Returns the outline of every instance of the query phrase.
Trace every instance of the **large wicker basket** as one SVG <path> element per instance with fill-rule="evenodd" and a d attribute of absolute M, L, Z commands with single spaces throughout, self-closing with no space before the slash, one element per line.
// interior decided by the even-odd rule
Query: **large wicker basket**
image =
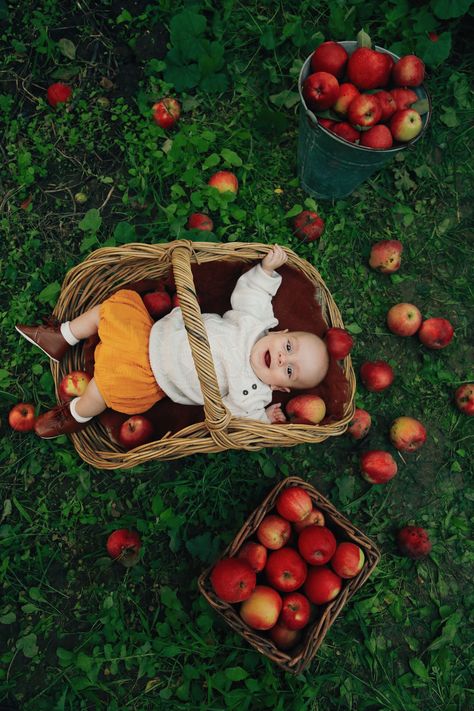
<path fill-rule="evenodd" d="M 250 628 L 240 617 L 236 606 L 221 601 L 215 594 L 210 583 L 210 576 L 213 566 L 206 569 L 199 578 L 198 583 L 199 590 L 209 603 L 226 621 L 235 631 L 242 635 L 246 641 L 285 670 L 297 674 L 307 668 L 323 641 L 328 631 L 347 602 L 366 581 L 380 560 L 380 553 L 375 544 L 346 518 L 324 497 L 311 485 L 297 477 L 288 477 L 275 486 L 262 503 L 248 518 L 232 542 L 220 557 L 225 558 L 236 555 L 243 543 L 253 535 L 263 519 L 274 507 L 279 493 L 285 488 L 292 486 L 299 486 L 305 489 L 311 498 L 315 507 L 324 513 L 325 525 L 332 529 L 338 539 L 351 542 L 362 548 L 365 556 L 365 561 L 362 569 L 357 576 L 346 581 L 339 595 L 332 601 L 320 607 L 316 618 L 297 647 L 287 652 L 279 650 L 269 637 Z"/>
<path fill-rule="evenodd" d="M 111 440 L 105 429 L 99 422 L 95 422 L 79 433 L 72 435 L 72 440 L 77 451 L 84 460 L 97 468 L 110 469 L 127 468 L 156 459 L 175 459 L 197 453 L 207 453 L 233 449 L 257 450 L 263 447 L 285 447 L 303 443 L 318 443 L 330 436 L 340 435 L 345 431 L 354 411 L 355 376 L 349 355 L 344 362 L 344 372 L 349 384 L 350 396 L 345 404 L 343 416 L 338 422 L 314 426 L 298 424 L 274 425 L 233 417 L 222 403 L 208 341 L 196 295 L 191 268 L 192 263 L 227 260 L 240 260 L 247 263 L 262 259 L 269 249 L 269 245 L 254 243 L 202 243 L 178 240 L 165 244 L 148 245 L 135 243 L 117 248 L 102 248 L 95 251 L 66 275 L 54 314 L 61 321 L 69 319 L 98 304 L 123 285 L 141 280 L 166 278 L 172 265 L 177 292 L 204 399 L 204 421 L 193 424 L 174 434 L 168 433 L 160 439 L 125 452 Z M 330 326 L 343 327 L 341 315 L 327 287 L 316 269 L 289 249 L 284 248 L 288 255 L 288 265 L 301 271 L 317 287 L 326 320 Z M 52 363 L 52 370 L 57 390 L 61 378 L 67 371 L 83 368 L 81 349 L 71 349 L 61 364 Z"/>

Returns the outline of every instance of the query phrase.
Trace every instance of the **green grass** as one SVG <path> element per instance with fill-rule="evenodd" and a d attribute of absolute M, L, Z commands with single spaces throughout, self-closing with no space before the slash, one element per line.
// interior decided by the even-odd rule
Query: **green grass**
<path fill-rule="evenodd" d="M 357 711 L 466 711 L 471 705 L 472 544 L 468 540 L 472 514 L 472 420 L 455 410 L 452 393 L 460 383 L 474 380 L 472 325 L 472 156 L 469 15 L 440 20 L 444 3 L 373 2 L 273 4 L 196 2 L 192 7 L 208 22 L 201 34 L 180 36 L 179 6 L 168 2 L 96 2 L 73 12 L 69 3 L 43 0 L 40 8 L 0 3 L 2 164 L 0 209 L 2 290 L 0 300 L 1 345 L 0 396 L 2 422 L 0 534 L 0 707 L 26 710 L 267 709 L 290 711 L 352 710 Z M 356 402 L 371 412 L 374 424 L 367 442 L 357 446 L 344 435 L 314 446 L 190 457 L 114 473 L 95 470 L 81 461 L 66 438 L 50 442 L 10 431 L 6 414 L 16 401 L 32 401 L 43 411 L 55 401 L 48 361 L 16 337 L 15 321 L 35 321 L 54 307 L 65 272 L 99 246 L 164 241 L 189 235 L 184 228 L 190 211 L 210 210 L 217 240 L 285 243 L 319 269 L 355 338 L 354 365 L 374 356 L 390 361 L 397 380 L 387 393 L 371 394 L 358 385 Z M 309 481 L 382 548 L 381 564 L 336 621 L 308 671 L 297 678 L 283 672 L 236 636 L 198 594 L 197 577 L 230 541 L 253 508 L 283 476 L 298 475 Z M 296 79 L 301 62 L 322 38 L 351 39 L 362 25 L 378 43 L 404 53 L 423 50 L 428 31 L 437 31 L 450 55 L 430 61 L 428 83 L 435 111 L 426 136 L 344 200 L 314 202 L 297 186 L 296 155 L 298 129 Z M 360 448 L 389 448 L 387 432 L 393 418 L 407 414 L 421 419 L 428 431 L 428 442 L 417 454 L 398 457 L 399 475 L 385 486 L 371 487 L 358 474 Z M 388 308 L 401 300 L 417 303 L 424 316 L 446 316 L 457 329 L 453 343 L 443 351 L 428 351 L 416 340 L 393 337 L 384 323 Z M 111 563 L 104 549 L 108 533 L 121 526 L 137 529 L 144 543 L 141 561 L 129 571 Z M 416 564 L 397 555 L 394 532 L 407 522 L 424 526 L 434 542 L 431 557 Z M 370 271 L 367 262 L 371 244 L 384 237 L 403 240 L 403 267 L 392 278 Z M 298 205 L 319 211 L 327 230 L 319 242 L 305 245 L 295 240 L 287 214 Z M 184 102 L 178 131 L 167 134 L 149 121 L 150 104 L 166 93 Z M 205 181 L 218 168 L 234 169 L 242 186 L 235 201 L 211 196 Z M 68 79 L 75 90 L 72 105 L 52 110 L 45 102 L 45 88 L 56 78 Z M 164 32 L 181 51 L 181 69 L 172 71 Z M 201 64 L 191 72 L 191 44 L 201 41 Z M 73 198 L 81 190 L 89 196 L 84 206 Z M 147 54 L 148 31 L 156 39 L 153 51 Z M 192 76 L 196 84 L 179 88 L 179 83 Z M 103 76 L 115 85 L 104 89 Z"/>

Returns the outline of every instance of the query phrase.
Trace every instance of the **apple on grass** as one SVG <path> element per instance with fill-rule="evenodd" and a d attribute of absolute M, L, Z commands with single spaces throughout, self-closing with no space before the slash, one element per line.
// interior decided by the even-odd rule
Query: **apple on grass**
<path fill-rule="evenodd" d="M 460 411 L 469 416 L 474 416 L 474 383 L 463 383 L 455 392 L 454 397 L 456 405 Z"/>
<path fill-rule="evenodd" d="M 318 568 L 309 568 L 308 575 L 304 587 L 304 591 L 311 603 L 318 605 L 322 605 L 334 599 L 340 592 L 342 585 L 341 577 L 329 568 L 325 566 Z"/>
<path fill-rule="evenodd" d="M 360 369 L 361 380 L 364 386 L 371 392 L 379 392 L 384 390 L 392 384 L 395 376 L 392 368 L 387 362 L 380 360 L 375 361 L 367 361 L 363 363 Z"/>
<path fill-rule="evenodd" d="M 34 428 L 36 418 L 34 405 L 21 402 L 12 407 L 10 411 L 9 410 L 8 420 L 10 427 L 16 431 L 21 432 L 25 432 L 32 431 Z"/>
<path fill-rule="evenodd" d="M 173 127 L 179 119 L 181 112 L 181 107 L 179 102 L 175 98 L 167 97 L 152 105 L 152 115 L 155 123 L 165 130 Z"/>
<path fill-rule="evenodd" d="M 159 290 L 144 294 L 142 299 L 151 317 L 156 320 L 170 312 L 172 303 L 171 298 L 167 291 L 163 290 Z"/>
<path fill-rule="evenodd" d="M 381 240 L 372 245 L 369 261 L 370 267 L 383 273 L 392 273 L 396 271 L 400 268 L 403 245 L 399 240 Z"/>
<path fill-rule="evenodd" d="M 365 561 L 365 555 L 362 549 L 354 543 L 348 542 L 343 542 L 338 545 L 334 554 L 330 562 L 332 568 L 341 578 L 348 579 L 352 578 L 358 574 L 362 569 Z"/>
<path fill-rule="evenodd" d="M 316 425 L 324 419 L 326 412 L 326 406 L 324 400 L 316 394 L 305 394 L 303 395 L 298 395 L 289 400 L 285 408 L 286 413 L 291 422 L 296 418 L 309 422 Z"/>
<path fill-rule="evenodd" d="M 347 432 L 356 440 L 359 440 L 365 437 L 369 432 L 371 425 L 371 417 L 367 410 L 356 408 L 352 419 L 349 423 Z"/>
<path fill-rule="evenodd" d="M 304 242 L 311 242 L 319 239 L 324 232 L 325 226 L 324 220 L 315 212 L 308 210 L 304 210 L 295 217 L 293 221 L 294 235 Z"/>
<path fill-rule="evenodd" d="M 269 636 L 277 648 L 283 651 L 291 649 L 300 641 L 302 634 L 300 630 L 288 628 L 283 622 L 277 622 L 277 624 L 270 629 Z"/>
<path fill-rule="evenodd" d="M 59 385 L 59 395 L 63 401 L 68 401 L 76 397 L 80 397 L 84 394 L 87 387 L 92 378 L 89 374 L 83 371 L 72 371 L 63 377 Z"/>
<path fill-rule="evenodd" d="M 313 72 L 326 72 L 333 75 L 338 79 L 342 78 L 348 58 L 348 54 L 342 45 L 334 41 L 327 41 L 318 46 L 311 57 L 311 68 Z"/>
<path fill-rule="evenodd" d="M 282 592 L 291 592 L 296 590 L 302 586 L 306 578 L 307 572 L 307 564 L 294 548 L 284 547 L 270 553 L 264 570 L 268 583 L 273 587 Z"/>
<path fill-rule="evenodd" d="M 409 525 L 399 530 L 397 534 L 397 542 L 400 552 L 404 555 L 415 560 L 421 559 L 429 555 L 432 549 L 432 545 L 427 532 L 422 527 Z"/>
<path fill-rule="evenodd" d="M 422 447 L 426 440 L 427 435 L 426 430 L 422 423 L 418 420 L 411 417 L 403 416 L 394 420 L 390 429 L 390 439 L 394 447 L 400 451 L 405 452 L 412 452 L 416 451 Z"/>
<path fill-rule="evenodd" d="M 238 558 L 247 562 L 256 573 L 260 572 L 264 569 L 267 559 L 267 550 L 265 546 L 260 543 L 252 541 L 248 541 L 243 544 L 238 553 Z"/>
<path fill-rule="evenodd" d="M 396 86 L 411 87 L 417 87 L 423 83 L 425 72 L 425 66 L 422 60 L 415 55 L 411 54 L 401 57 L 393 66 L 391 75 L 393 82 Z"/>
<path fill-rule="evenodd" d="M 404 109 L 400 110 L 397 110 L 390 120 L 389 127 L 394 139 L 400 142 L 407 142 L 418 136 L 422 129 L 423 123 L 420 115 L 415 109 Z"/>
<path fill-rule="evenodd" d="M 201 213 L 194 213 L 189 216 L 187 224 L 188 229 L 195 229 L 203 231 L 212 231 L 214 226 L 212 219 L 208 215 Z"/>
<path fill-rule="evenodd" d="M 283 604 L 279 621 L 291 630 L 296 630 L 301 629 L 307 625 L 310 619 L 311 611 L 311 607 L 309 601 L 306 596 L 299 592 L 293 592 L 283 596 Z"/>
<path fill-rule="evenodd" d="M 263 585 L 257 585 L 251 595 L 247 599 L 242 602 L 240 609 L 240 617 L 252 628 L 258 630 L 266 630 L 270 629 L 277 623 L 282 607 L 282 599 L 279 593 L 271 587 Z"/>
<path fill-rule="evenodd" d="M 319 71 L 309 75 L 305 80 L 303 84 L 303 96 L 310 109 L 317 111 L 322 111 L 333 106 L 337 99 L 339 94 L 339 82 L 333 75 L 323 71 Z"/>
<path fill-rule="evenodd" d="M 237 558 L 223 558 L 215 564 L 210 576 L 210 581 L 213 589 L 217 597 L 225 602 L 232 603 L 237 603 L 248 599 L 255 589 L 256 585 L 256 574 L 247 561 Z"/>
<path fill-rule="evenodd" d="M 374 126 L 367 131 L 361 133 L 360 145 L 369 148 L 376 150 L 386 150 L 391 148 L 393 144 L 393 139 L 390 130 L 387 126 L 380 124 Z"/>
<path fill-rule="evenodd" d="M 132 567 L 138 562 L 141 543 L 138 533 L 134 531 L 126 529 L 119 529 L 112 532 L 107 539 L 106 548 L 109 555 L 113 560 L 119 562 L 126 567 Z"/>
<path fill-rule="evenodd" d="M 127 450 L 140 446 L 153 440 L 154 430 L 152 423 L 147 418 L 142 415 L 133 415 L 123 422 L 120 428 L 119 435 L 119 442 Z"/>
<path fill-rule="evenodd" d="M 348 107 L 347 117 L 350 124 L 358 129 L 368 128 L 375 125 L 380 121 L 382 114 L 382 110 L 379 102 L 376 96 L 372 94 L 361 94 L 355 97 Z"/>
<path fill-rule="evenodd" d="M 72 90 L 70 86 L 61 82 L 57 82 L 50 85 L 47 90 L 47 100 L 50 105 L 54 108 L 59 104 L 66 103 L 71 99 L 72 95 Z"/>
<path fill-rule="evenodd" d="M 392 306 L 389 310 L 386 318 L 388 327 L 392 333 L 396 335 L 406 337 L 414 335 L 418 330 L 422 322 L 422 316 L 420 310 L 413 304 L 403 302 Z"/>
<path fill-rule="evenodd" d="M 238 191 L 239 185 L 238 180 L 234 173 L 227 171 L 219 171 L 214 173 L 208 181 L 208 185 L 216 189 L 221 193 L 230 192 L 236 194 Z"/>
<path fill-rule="evenodd" d="M 334 553 L 337 545 L 335 537 L 331 530 L 325 526 L 310 525 L 304 528 L 300 533 L 298 539 L 298 550 L 305 561 L 311 565 L 320 566 L 328 562 Z"/>
<path fill-rule="evenodd" d="M 422 344 L 429 348 L 438 350 L 446 347 L 451 341 L 454 335 L 454 328 L 448 319 L 436 317 L 427 319 L 422 323 L 420 328 L 418 331 L 418 337 Z"/>
<path fill-rule="evenodd" d="M 303 520 L 312 511 L 312 501 L 308 493 L 301 486 L 292 486 L 284 489 L 278 496 L 275 505 L 278 514 L 289 521 L 294 522 Z"/>
<path fill-rule="evenodd" d="M 299 521 L 293 523 L 294 532 L 299 533 L 305 528 L 311 525 L 324 526 L 325 524 L 325 518 L 323 513 L 319 510 L 313 507 L 309 514 L 303 519 Z"/>
<path fill-rule="evenodd" d="M 392 65 L 392 61 L 390 55 L 365 47 L 358 47 L 349 58 L 347 66 L 347 75 L 348 81 L 354 84 L 358 89 L 369 90 L 386 86 L 389 81 Z"/>
<path fill-rule="evenodd" d="M 290 537 L 291 533 L 291 524 L 285 519 L 277 515 L 270 514 L 265 517 L 257 528 L 256 535 L 259 542 L 267 548 L 274 550 L 280 549 L 286 544 Z"/>
<path fill-rule="evenodd" d="M 370 483 L 375 484 L 380 484 L 385 483 L 393 478 L 397 474 L 398 466 L 390 453 L 382 450 L 368 450 L 361 455 L 360 461 L 361 473 L 364 479 Z"/>
<path fill-rule="evenodd" d="M 352 336 L 345 329 L 337 327 L 331 327 L 326 332 L 324 339 L 328 351 L 330 355 L 338 360 L 345 358 L 350 352 L 354 343 Z"/>

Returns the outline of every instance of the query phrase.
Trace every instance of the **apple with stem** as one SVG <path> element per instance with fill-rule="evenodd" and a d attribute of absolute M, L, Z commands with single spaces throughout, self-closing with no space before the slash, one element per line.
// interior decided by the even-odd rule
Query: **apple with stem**
<path fill-rule="evenodd" d="M 291 534 L 291 524 L 285 519 L 278 515 L 270 514 L 264 517 L 257 529 L 256 535 L 259 542 L 267 548 L 274 550 L 282 548 L 287 542 Z"/>
<path fill-rule="evenodd" d="M 319 239 L 324 232 L 325 228 L 325 222 L 316 212 L 308 210 L 304 210 L 296 216 L 293 221 L 294 235 L 304 242 L 311 242 Z"/>
<path fill-rule="evenodd" d="M 379 122 L 382 116 L 382 110 L 379 102 L 376 96 L 372 94 L 361 94 L 355 97 L 348 107 L 347 116 L 349 123 L 359 130 L 373 126 Z"/>
<path fill-rule="evenodd" d="M 225 602 L 232 603 L 237 603 L 248 599 L 255 589 L 256 585 L 256 574 L 247 561 L 237 558 L 223 558 L 215 564 L 210 576 L 210 581 L 213 589 L 217 597 Z"/>
<path fill-rule="evenodd" d="M 306 596 L 299 592 L 293 592 L 283 596 L 283 603 L 279 621 L 281 621 L 288 629 L 295 630 L 301 629 L 307 625 L 309 621 L 311 612 L 311 607 L 309 601 Z"/>
<path fill-rule="evenodd" d="M 26 432 L 34 430 L 35 421 L 36 421 L 34 404 L 20 402 L 13 406 L 9 412 L 8 417 L 8 421 L 11 428 L 19 432 Z"/>
<path fill-rule="evenodd" d="M 426 440 L 427 434 L 424 425 L 418 420 L 411 417 L 403 416 L 395 419 L 390 428 L 390 439 L 394 447 L 400 451 L 405 452 L 412 452 L 416 451 L 422 447 Z"/>
<path fill-rule="evenodd" d="M 420 327 L 422 322 L 422 316 L 420 311 L 415 305 L 404 302 L 392 306 L 389 310 L 386 318 L 388 327 L 392 333 L 396 335 L 406 337 L 414 335 Z"/>
<path fill-rule="evenodd" d="M 390 120 L 389 127 L 394 139 L 400 142 L 407 142 L 414 139 L 421 132 L 423 125 L 420 114 L 415 109 L 404 109 L 400 110 L 397 110 Z"/>
<path fill-rule="evenodd" d="M 319 71 L 309 75 L 305 80 L 303 84 L 303 96 L 309 108 L 315 111 L 321 111 L 330 108 L 337 100 L 339 93 L 339 83 L 335 76 L 323 71 Z"/>
<path fill-rule="evenodd" d="M 142 415 L 133 415 L 123 422 L 120 428 L 119 435 L 119 442 L 127 450 L 140 446 L 153 440 L 154 430 L 152 423 L 147 418 Z"/>
<path fill-rule="evenodd" d="M 155 103 L 152 107 L 152 113 L 153 119 L 157 125 L 164 129 L 170 129 L 176 124 L 180 117 L 181 111 L 180 103 L 175 98 L 167 97 Z"/>
<path fill-rule="evenodd" d="M 296 590 L 302 586 L 306 578 L 307 572 L 307 564 L 293 547 L 284 547 L 270 553 L 264 571 L 266 575 L 268 583 L 273 587 L 282 592 L 291 592 Z"/>
<path fill-rule="evenodd" d="M 126 529 L 119 529 L 112 532 L 109 536 L 106 543 L 106 548 L 109 555 L 113 560 L 119 562 L 125 567 L 132 567 L 138 562 L 141 543 L 138 533 L 134 531 Z"/>

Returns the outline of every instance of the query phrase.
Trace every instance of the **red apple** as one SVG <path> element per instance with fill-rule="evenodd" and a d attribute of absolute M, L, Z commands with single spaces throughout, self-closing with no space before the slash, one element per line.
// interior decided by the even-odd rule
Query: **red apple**
<path fill-rule="evenodd" d="M 344 328 L 332 327 L 326 331 L 324 338 L 328 352 L 333 357 L 339 360 L 345 358 L 350 352 L 353 346 L 354 342 L 352 337 Z"/>
<path fill-rule="evenodd" d="M 243 602 L 240 608 L 240 616 L 251 628 L 259 630 L 267 630 L 272 628 L 277 622 L 282 606 L 282 599 L 279 593 L 274 589 L 264 585 L 257 585 L 250 597 Z"/>
<path fill-rule="evenodd" d="M 299 418 L 308 421 L 312 424 L 318 424 L 324 417 L 326 413 L 326 406 L 324 400 L 317 395 L 313 394 L 305 394 L 303 395 L 298 395 L 289 400 L 285 408 L 287 416 L 293 421 L 293 418 Z"/>
<path fill-rule="evenodd" d="M 334 535 L 331 530 L 324 526 L 311 525 L 304 528 L 300 533 L 298 539 L 298 549 L 301 555 L 309 564 L 318 566 L 323 565 L 328 562 L 334 553 L 337 543 Z"/>
<path fill-rule="evenodd" d="M 379 360 L 377 361 L 367 361 L 363 363 L 360 369 L 360 373 L 362 382 L 367 389 L 372 392 L 378 392 L 384 390 L 391 385 L 394 379 L 394 372 L 391 366 L 384 361 Z"/>
<path fill-rule="evenodd" d="M 313 507 L 309 514 L 303 519 L 299 521 L 293 523 L 293 527 L 296 533 L 300 533 L 305 527 L 312 525 L 325 526 L 325 521 L 324 514 L 319 510 Z"/>
<path fill-rule="evenodd" d="M 302 586 L 306 578 L 307 572 L 307 565 L 295 549 L 288 547 L 284 547 L 269 554 L 265 569 L 265 573 L 269 584 L 273 587 L 280 591 L 287 592 L 291 592 L 296 590 Z"/>
<path fill-rule="evenodd" d="M 415 305 L 408 303 L 399 303 L 390 308 L 386 318 L 388 327 L 393 334 L 406 337 L 414 335 L 418 330 L 422 322 L 422 316 L 420 311 Z"/>
<path fill-rule="evenodd" d="M 233 173 L 229 171 L 219 171 L 214 174 L 211 177 L 208 181 L 208 185 L 215 188 L 221 193 L 230 192 L 236 194 L 238 191 L 239 186 L 237 177 Z"/>
<path fill-rule="evenodd" d="M 383 90 L 375 93 L 375 95 L 378 100 L 381 107 L 382 113 L 381 121 L 387 121 L 395 112 L 398 107 L 396 102 L 393 96 L 390 92 Z"/>
<path fill-rule="evenodd" d="M 339 82 L 333 75 L 323 71 L 319 71 L 309 75 L 305 80 L 303 84 L 303 96 L 309 108 L 315 111 L 321 111 L 330 108 L 336 102 L 339 92 Z"/>
<path fill-rule="evenodd" d="M 137 532 L 126 529 L 119 529 L 112 532 L 107 539 L 106 547 L 109 555 L 115 561 L 119 562 L 126 567 L 131 567 L 137 563 L 139 558 L 139 552 L 141 545 L 140 537 Z"/>
<path fill-rule="evenodd" d="M 357 88 L 367 90 L 386 86 L 389 80 L 392 63 L 390 55 L 371 49 L 362 47 L 356 49 L 349 58 L 347 66 L 347 75 L 349 82 L 353 83 Z"/>
<path fill-rule="evenodd" d="M 72 96 L 72 90 L 70 86 L 61 82 L 56 82 L 49 86 L 47 90 L 47 100 L 50 105 L 54 108 L 59 104 L 68 102 Z"/>
<path fill-rule="evenodd" d="M 401 110 L 397 110 L 390 120 L 389 127 L 394 139 L 400 142 L 407 142 L 415 138 L 421 132 L 423 124 L 420 114 L 413 109 L 405 109 Z"/>
<path fill-rule="evenodd" d="M 167 97 L 152 105 L 152 115 L 155 123 L 165 130 L 171 128 L 178 122 L 181 112 L 181 107 L 179 102 L 175 98 Z"/>
<path fill-rule="evenodd" d="M 345 140 L 351 143 L 356 143 L 360 138 L 360 132 L 348 123 L 349 122 L 334 122 L 334 125 L 330 129 L 332 133 Z"/>
<path fill-rule="evenodd" d="M 421 422 L 411 417 L 403 416 L 394 420 L 390 429 L 390 439 L 394 447 L 400 451 L 407 452 L 412 452 L 416 451 L 425 443 L 427 435 L 426 430 Z"/>
<path fill-rule="evenodd" d="M 356 409 L 352 420 L 350 421 L 347 432 L 356 440 L 363 439 L 368 433 L 371 426 L 371 416 L 365 409 Z"/>
<path fill-rule="evenodd" d="M 415 55 L 405 55 L 395 62 L 391 74 L 393 82 L 396 86 L 418 87 L 423 81 L 425 73 L 425 66 L 422 60 Z"/>
<path fill-rule="evenodd" d="M 339 90 L 339 94 L 337 100 L 332 108 L 335 112 L 343 116 L 346 116 L 350 104 L 360 93 L 358 89 L 352 84 L 348 82 L 340 84 Z"/>
<path fill-rule="evenodd" d="M 343 542 L 338 545 L 334 554 L 330 562 L 333 569 L 341 578 L 348 579 L 354 577 L 362 570 L 365 560 L 365 556 L 363 550 L 358 546 L 350 542 Z"/>
<path fill-rule="evenodd" d="M 332 120 L 326 118 L 318 117 L 318 124 L 325 128 L 329 130 L 330 129 L 334 126 L 336 122 Z"/>
<path fill-rule="evenodd" d="M 341 577 L 327 567 L 321 567 L 319 568 L 310 568 L 307 577 L 304 588 L 304 592 L 313 604 L 321 605 L 334 599 L 340 592 L 342 584 Z"/>
<path fill-rule="evenodd" d="M 33 430 L 34 428 L 36 418 L 35 415 L 35 409 L 33 405 L 29 403 L 25 403 L 21 402 L 16 404 L 9 412 L 8 419 L 10 427 L 16 431 L 21 432 L 27 432 Z"/>
<path fill-rule="evenodd" d="M 427 532 L 422 527 L 414 526 L 406 526 L 398 531 L 397 536 L 397 542 L 400 552 L 404 555 L 412 559 L 417 560 L 426 557 L 432 551 L 432 545 Z"/>
<path fill-rule="evenodd" d="M 385 451 L 379 450 L 369 450 L 361 454 L 360 463 L 362 476 L 370 483 L 375 484 L 380 484 L 385 483 L 394 477 L 397 473 L 397 465 L 391 454 Z"/>
<path fill-rule="evenodd" d="M 212 571 L 210 577 L 210 581 L 213 589 L 217 597 L 225 602 L 232 603 L 237 603 L 248 599 L 255 589 L 256 585 L 256 574 L 247 562 L 238 558 L 224 558 L 217 562 Z"/>
<path fill-rule="evenodd" d="M 429 318 L 423 322 L 418 332 L 419 339 L 423 345 L 432 349 L 441 349 L 449 345 L 454 335 L 454 329 L 451 323 L 446 318 Z"/>
<path fill-rule="evenodd" d="M 386 150 L 392 147 L 393 143 L 393 139 L 390 130 L 386 125 L 379 124 L 374 126 L 367 131 L 361 133 L 360 145 L 369 148 L 377 150 Z"/>
<path fill-rule="evenodd" d="M 213 231 L 213 222 L 211 218 L 207 215 L 202 213 L 194 213 L 189 216 L 187 224 L 188 229 L 195 229 L 203 231 Z"/>
<path fill-rule="evenodd" d="M 264 569 L 267 559 L 267 549 L 262 544 L 252 541 L 246 541 L 239 550 L 237 557 L 247 562 L 256 573 L 260 572 Z"/>
<path fill-rule="evenodd" d="M 256 535 L 260 543 L 271 550 L 276 550 L 281 548 L 285 545 L 289 538 L 291 533 L 291 524 L 285 519 L 276 515 L 270 514 L 265 517 L 257 528 Z"/>
<path fill-rule="evenodd" d="M 371 127 L 378 123 L 382 116 L 382 110 L 379 102 L 375 95 L 371 94 L 362 94 L 353 99 L 348 108 L 347 115 L 349 123 L 359 129 Z"/>
<path fill-rule="evenodd" d="M 293 592 L 283 597 L 283 604 L 279 621 L 285 625 L 289 630 L 298 630 L 304 628 L 309 621 L 311 612 L 311 607 L 308 599 L 301 593 L 297 592 Z"/>
<path fill-rule="evenodd" d="M 63 377 L 59 385 L 59 395 L 63 401 L 67 401 L 73 398 L 82 396 L 91 380 L 91 376 L 87 373 L 83 371 L 72 371 Z"/>
<path fill-rule="evenodd" d="M 325 225 L 324 220 L 315 212 L 308 210 L 304 210 L 295 217 L 293 221 L 294 234 L 301 240 L 305 242 L 311 242 L 319 238 L 324 233 Z"/>
<path fill-rule="evenodd" d="M 270 629 L 269 636 L 279 650 L 287 650 L 292 648 L 300 641 L 302 634 L 300 630 L 294 630 L 290 629 L 279 621 L 275 626 Z"/>
<path fill-rule="evenodd" d="M 278 514 L 289 521 L 293 522 L 300 521 L 306 517 L 312 511 L 312 500 L 306 491 L 302 487 L 296 486 L 292 486 L 286 488 L 279 494 L 275 504 Z"/>
<path fill-rule="evenodd" d="M 142 299 L 151 317 L 156 320 L 167 314 L 171 310 L 172 304 L 170 295 L 165 290 L 160 290 L 158 291 L 154 291 L 143 295 Z"/>
<path fill-rule="evenodd" d="M 398 240 L 382 240 L 372 245 L 369 263 L 370 267 L 384 273 L 392 273 L 396 271 L 400 268 L 401 261 L 401 257 L 403 250 L 403 244 Z"/>
<path fill-rule="evenodd" d="M 415 103 L 417 102 L 418 98 L 417 94 L 413 90 L 405 88 L 396 88 L 389 91 L 389 93 L 394 101 L 396 106 L 396 110 L 408 109 Z M 396 112 L 392 112 L 392 114 Z"/>
<path fill-rule="evenodd" d="M 467 415 L 472 416 L 474 415 L 474 383 L 466 383 L 458 387 L 454 394 L 455 403 L 459 410 Z"/>
<path fill-rule="evenodd" d="M 119 440 L 121 445 L 126 449 L 131 449 L 152 441 L 154 434 L 154 429 L 152 424 L 147 418 L 142 415 L 133 415 L 122 423 L 119 434 Z"/>
<path fill-rule="evenodd" d="M 347 53 L 343 46 L 336 42 L 332 41 L 328 41 L 322 43 L 313 53 L 311 60 L 311 68 L 313 72 L 326 72 L 333 75 L 338 79 L 342 78 L 348 57 Z"/>

